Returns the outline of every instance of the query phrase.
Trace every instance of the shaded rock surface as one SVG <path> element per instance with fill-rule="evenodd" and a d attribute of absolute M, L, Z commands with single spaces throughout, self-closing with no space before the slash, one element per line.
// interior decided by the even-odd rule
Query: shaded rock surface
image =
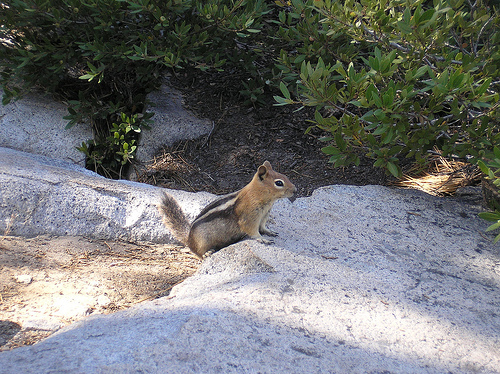
<path fill-rule="evenodd" d="M 163 84 L 158 91 L 154 91 L 148 95 L 148 99 L 152 104 L 148 110 L 155 113 L 152 119 L 155 122 L 151 129 L 142 131 L 136 157 L 139 162 L 144 163 L 154 158 L 161 150 L 164 146 L 170 146 L 178 140 L 194 139 L 208 133 L 212 127 L 210 121 L 198 118 L 189 111 L 184 109 L 182 96 L 178 91 L 165 84 Z"/>
<path fill-rule="evenodd" d="M 37 93 L 32 93 L 26 97 L 12 102 L 5 106 L 0 105 L 0 147 L 6 147 L 31 153 L 59 159 L 83 166 L 85 165 L 85 155 L 75 148 L 93 137 L 90 126 L 84 125 L 77 125 L 65 130 L 68 121 L 62 118 L 68 114 L 66 106 L 53 100 L 48 96 Z M 0 89 L 0 97 L 4 94 Z"/>

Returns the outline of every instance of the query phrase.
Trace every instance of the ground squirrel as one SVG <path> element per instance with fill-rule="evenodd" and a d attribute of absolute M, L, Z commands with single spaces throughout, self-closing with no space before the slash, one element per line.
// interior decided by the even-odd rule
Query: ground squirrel
<path fill-rule="evenodd" d="M 286 176 L 273 170 L 269 162 L 265 161 L 258 169 L 251 182 L 240 190 L 218 198 L 204 208 L 191 224 L 188 221 L 178 204 L 172 196 L 165 194 L 159 208 L 166 226 L 171 230 L 174 237 L 183 244 L 188 246 L 194 254 L 202 258 L 206 255 L 224 247 L 246 238 L 254 239 L 264 243 L 273 242 L 262 238 L 261 234 L 272 236 L 276 236 L 276 233 L 266 228 L 269 213 L 275 201 L 280 198 L 289 198 L 293 203 L 296 188 Z"/>

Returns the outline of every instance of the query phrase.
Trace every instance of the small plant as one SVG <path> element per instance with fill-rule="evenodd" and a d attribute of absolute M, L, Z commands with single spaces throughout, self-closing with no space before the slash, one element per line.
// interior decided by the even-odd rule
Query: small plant
<path fill-rule="evenodd" d="M 239 92 L 245 99 L 244 103 L 254 105 L 258 104 L 263 105 L 266 103 L 263 100 L 264 88 L 256 83 L 254 80 L 251 80 L 246 83 L 242 82 L 244 89 Z"/>
<path fill-rule="evenodd" d="M 121 179 L 128 166 L 135 157 L 137 146 L 137 141 L 142 129 L 148 127 L 147 123 L 148 119 L 138 115 L 129 116 L 122 112 L 119 118 L 119 123 L 112 123 L 111 134 L 104 139 L 93 140 L 83 144 L 78 149 L 86 155 L 87 159 L 87 168 L 110 178 L 116 178 Z"/>
<path fill-rule="evenodd" d="M 493 154 L 489 160 L 484 161 L 482 160 L 478 161 L 478 165 L 484 174 L 486 179 L 491 182 L 493 188 L 495 189 L 494 194 L 499 197 L 500 187 L 500 148 L 495 147 Z M 488 227 L 486 231 L 492 231 L 500 228 L 500 203 L 493 196 L 488 202 L 493 211 L 479 213 L 480 217 L 488 221 L 495 222 Z M 494 244 L 500 240 L 500 233 L 494 238 Z"/>

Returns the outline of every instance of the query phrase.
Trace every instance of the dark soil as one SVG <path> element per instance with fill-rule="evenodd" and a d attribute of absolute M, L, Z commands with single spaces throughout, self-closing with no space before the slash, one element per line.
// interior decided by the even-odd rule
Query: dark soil
<path fill-rule="evenodd" d="M 334 168 L 328 161 L 328 157 L 320 151 L 326 144 L 319 139 L 327 134 L 316 128 L 305 134 L 311 123 L 307 121 L 315 117 L 313 108 L 305 108 L 298 111 L 296 106 L 274 106 L 275 101 L 268 92 L 265 97 L 266 106 L 251 106 L 244 104 L 244 99 L 239 93 L 241 86 L 241 78 L 223 73 L 206 73 L 198 71 L 184 71 L 170 78 L 170 84 L 183 93 L 186 107 L 202 118 L 207 118 L 213 121 L 213 128 L 210 135 L 197 140 L 180 142 L 167 149 L 148 165 L 148 170 L 139 176 L 139 181 L 169 188 L 193 191 L 207 191 L 217 194 L 225 194 L 236 190 L 248 183 L 258 167 L 266 160 L 270 161 L 274 169 L 287 175 L 298 188 L 298 196 L 308 196 L 318 187 L 335 184 L 367 185 L 371 184 L 386 185 L 393 181 L 382 169 L 373 167 L 373 160 L 362 157 L 360 165 L 343 168 Z"/>

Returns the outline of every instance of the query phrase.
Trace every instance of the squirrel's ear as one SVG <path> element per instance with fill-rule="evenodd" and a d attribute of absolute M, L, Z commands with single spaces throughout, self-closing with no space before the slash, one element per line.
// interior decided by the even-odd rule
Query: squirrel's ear
<path fill-rule="evenodd" d="M 257 173 L 258 176 L 261 181 L 265 179 L 268 173 L 268 167 L 266 166 L 266 162 L 270 167 L 270 164 L 266 161 L 263 165 L 259 166 Z"/>
<path fill-rule="evenodd" d="M 265 166 L 268 170 L 272 170 L 272 167 L 269 161 L 266 160 L 263 164 L 263 166 Z"/>

